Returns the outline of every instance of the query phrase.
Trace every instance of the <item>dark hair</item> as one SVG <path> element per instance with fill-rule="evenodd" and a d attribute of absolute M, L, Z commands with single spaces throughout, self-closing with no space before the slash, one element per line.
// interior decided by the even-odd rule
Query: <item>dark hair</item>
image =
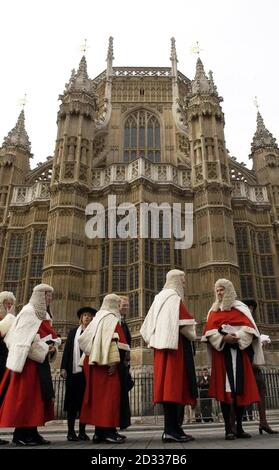
<path fill-rule="evenodd" d="M 256 310 L 257 306 L 257 302 L 253 299 L 244 299 L 246 300 L 241 301 L 249 307 L 250 306 L 252 306 L 254 312 Z"/>
<path fill-rule="evenodd" d="M 48 314 L 49 314 L 50 318 L 53 319 L 53 316 L 51 312 L 50 306 L 48 305 L 46 309 Z"/>
<path fill-rule="evenodd" d="M 82 315 L 85 313 L 88 313 L 92 315 L 92 317 L 93 315 L 94 317 L 97 312 L 98 311 L 94 308 L 90 307 L 84 307 L 80 308 L 77 312 L 77 315 L 80 320 L 81 316 Z"/>

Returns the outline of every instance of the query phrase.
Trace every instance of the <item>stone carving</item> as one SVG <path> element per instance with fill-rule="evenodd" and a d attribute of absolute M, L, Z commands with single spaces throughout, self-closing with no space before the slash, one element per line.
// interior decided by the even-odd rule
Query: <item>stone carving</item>
<path fill-rule="evenodd" d="M 27 188 L 18 188 L 16 200 L 16 202 L 25 202 L 26 197 L 27 193 Z"/>
<path fill-rule="evenodd" d="M 215 162 L 208 162 L 207 165 L 207 175 L 208 179 L 216 179 L 218 178 L 217 171 L 217 163 Z"/>
<path fill-rule="evenodd" d="M 158 168 L 158 180 L 161 181 L 166 181 L 167 179 L 167 169 L 166 165 L 160 165 Z"/>
<path fill-rule="evenodd" d="M 116 180 L 119 181 L 125 181 L 125 167 L 123 166 L 117 165 L 116 168 Z"/>
<path fill-rule="evenodd" d="M 85 184 L 87 181 L 87 176 L 88 168 L 85 164 L 84 166 L 81 162 L 80 166 L 80 170 L 79 177 L 80 181 L 84 182 Z"/>
<path fill-rule="evenodd" d="M 74 169 L 75 163 L 67 162 L 64 165 L 64 178 L 67 179 L 73 179 L 74 177 Z"/>
<path fill-rule="evenodd" d="M 200 164 L 195 166 L 195 179 L 196 183 L 198 183 L 202 181 L 203 181 L 203 173 L 202 164 Z"/>
<path fill-rule="evenodd" d="M 255 187 L 255 193 L 256 201 L 259 202 L 263 202 L 264 200 L 263 189 L 259 187 Z"/>
<path fill-rule="evenodd" d="M 93 159 L 95 156 L 95 158 L 99 156 L 103 151 L 105 148 L 105 136 L 103 135 L 96 137 L 93 142 Z"/>

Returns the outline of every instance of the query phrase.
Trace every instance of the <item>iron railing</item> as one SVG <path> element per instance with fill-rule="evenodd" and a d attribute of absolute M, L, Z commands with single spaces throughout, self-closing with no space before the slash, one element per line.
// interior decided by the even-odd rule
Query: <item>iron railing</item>
<path fill-rule="evenodd" d="M 153 375 L 146 373 L 132 374 L 134 382 L 134 386 L 130 392 L 129 396 L 130 400 L 131 414 L 134 417 L 153 417 L 155 421 L 163 414 L 162 405 L 153 405 Z M 188 420 L 192 420 L 192 422 L 206 422 L 212 420 L 217 423 L 221 416 L 220 404 L 215 399 L 207 398 L 201 398 L 199 389 L 199 396 L 197 400 L 197 405 L 191 416 L 188 416 Z M 272 410 L 279 409 L 279 370 L 275 369 L 264 369 L 263 374 L 266 386 L 266 410 Z M 63 409 L 64 405 L 65 387 L 65 380 L 58 376 L 54 376 L 53 381 L 55 393 L 55 413 L 56 419 L 66 419 L 66 413 Z M 256 405 L 253 405 L 253 419 L 257 418 L 258 414 Z M 187 420 L 187 412 L 185 412 L 185 423 Z M 199 378 L 199 373 L 196 377 Z"/>

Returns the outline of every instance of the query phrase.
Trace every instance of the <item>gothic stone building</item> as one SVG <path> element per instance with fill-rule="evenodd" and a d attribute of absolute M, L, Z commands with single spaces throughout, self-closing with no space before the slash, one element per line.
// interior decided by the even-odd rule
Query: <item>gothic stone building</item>
<path fill-rule="evenodd" d="M 17 123 L 4 140 L 0 155 L 0 288 L 16 293 L 18 311 L 27 301 L 34 285 L 43 281 L 52 285 L 55 290 L 54 306 L 55 326 L 63 338 L 76 323 L 76 310 L 83 305 L 99 306 L 104 295 L 111 292 L 129 295 L 130 301 L 129 323 L 133 338 L 133 363 L 135 367 L 151 364 L 151 354 L 145 347 L 139 334 L 141 324 L 155 294 L 162 288 L 166 272 L 173 268 L 183 269 L 187 275 L 187 305 L 198 321 L 200 332 L 213 298 L 213 283 L 219 278 L 228 278 L 235 284 L 239 298 L 254 298 L 258 301 L 257 321 L 262 332 L 270 335 L 273 341 L 266 354 L 267 365 L 279 365 L 279 150 L 275 140 L 264 124 L 262 117 L 258 112 L 256 130 L 251 147 L 252 171 L 229 155 L 224 139 L 224 116 L 220 103 L 222 99 L 219 95 L 211 72 L 206 76 L 202 62 L 198 57 L 195 77 L 192 81 L 178 71 L 175 41 L 171 40 L 171 67 L 113 67 L 113 38 L 109 40 L 106 70 L 94 79 L 88 77 L 86 59 L 82 57 L 77 72 L 73 72 L 61 99 L 57 122 L 57 138 L 54 155 L 30 170 L 30 142 L 25 129 L 24 110 L 20 113 Z M 127 201 L 138 206 L 143 202 L 194 203 L 194 236 L 192 248 L 185 250 L 174 249 L 174 240 L 160 238 L 88 238 L 85 233 L 86 215 L 85 208 L 92 201 L 108 206 L 108 195 L 116 195 L 118 205 Z M 198 345 L 198 363 L 206 362 L 203 345 Z"/>

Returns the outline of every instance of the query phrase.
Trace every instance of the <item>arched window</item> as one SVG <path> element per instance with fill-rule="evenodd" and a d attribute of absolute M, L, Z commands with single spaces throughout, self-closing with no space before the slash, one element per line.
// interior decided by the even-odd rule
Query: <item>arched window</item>
<path fill-rule="evenodd" d="M 129 115 L 125 122 L 124 131 L 124 161 L 127 162 L 134 160 L 140 156 L 145 157 L 154 162 L 161 162 L 160 126 L 159 121 L 154 115 L 147 111 L 143 110 L 139 110 Z"/>

